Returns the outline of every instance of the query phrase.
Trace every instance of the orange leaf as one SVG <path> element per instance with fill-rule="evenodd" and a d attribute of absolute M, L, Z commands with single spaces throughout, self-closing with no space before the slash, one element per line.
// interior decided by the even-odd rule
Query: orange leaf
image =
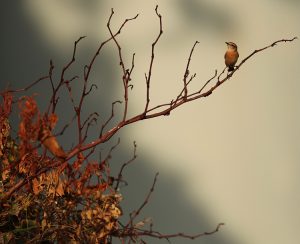
<path fill-rule="evenodd" d="M 32 186 L 34 194 L 37 195 L 39 194 L 41 190 L 40 189 L 40 183 L 39 182 L 36 178 L 32 180 Z"/>
<path fill-rule="evenodd" d="M 58 118 L 56 114 L 53 113 L 49 116 L 48 120 L 50 128 L 53 129 L 55 126 L 58 120 Z"/>

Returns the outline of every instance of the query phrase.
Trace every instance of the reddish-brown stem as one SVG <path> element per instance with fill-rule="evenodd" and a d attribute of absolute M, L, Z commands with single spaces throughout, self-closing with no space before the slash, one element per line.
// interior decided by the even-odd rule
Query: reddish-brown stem
<path fill-rule="evenodd" d="M 84 71 L 84 78 L 86 81 L 89 77 L 91 70 L 96 59 L 104 45 L 105 45 L 114 38 L 120 34 L 123 28 L 127 22 L 136 18 L 137 18 L 137 16 L 131 19 L 126 19 L 122 24 L 116 33 L 112 36 L 100 44 L 99 48 L 98 49 L 92 59 L 89 65 L 86 65 Z M 112 11 L 109 18 L 107 25 L 110 25 L 110 22 L 113 15 L 113 11 Z"/>
<path fill-rule="evenodd" d="M 271 47 L 280 42 L 285 42 L 289 41 L 290 42 L 297 38 L 293 38 L 291 39 L 283 39 L 275 42 L 261 49 L 256 50 L 249 55 L 244 59 L 241 62 L 234 71 L 211 87 L 207 91 L 203 92 L 204 88 L 217 76 L 217 72 L 203 85 L 199 91 L 189 94 L 186 99 L 178 99 L 176 103 L 172 102 L 157 106 L 153 108 L 147 110 L 142 113 L 124 121 L 119 122 L 118 124 L 101 136 L 96 140 L 85 145 L 81 145 L 73 149 L 68 155 L 67 160 L 71 158 L 79 152 L 86 150 L 95 146 L 95 145 L 103 143 L 110 139 L 111 137 L 123 127 L 129 124 L 134 123 L 141 120 L 154 118 L 161 116 L 169 115 L 171 111 L 180 106 L 188 102 L 205 97 L 210 96 L 213 92 L 216 89 L 233 76 L 236 71 L 251 57 L 255 54 L 260 52 Z M 160 111 L 155 112 L 151 114 L 146 114 L 150 111 L 154 111 L 159 108 L 164 106 L 168 107 Z"/>
<path fill-rule="evenodd" d="M 164 239 L 168 240 L 171 238 L 175 238 L 180 237 L 193 240 L 201 237 L 214 234 L 219 231 L 221 227 L 225 225 L 224 223 L 219 223 L 216 228 L 212 231 L 208 232 L 204 232 L 199 234 L 193 235 L 189 235 L 184 233 L 170 234 L 162 234 L 159 232 L 151 230 L 135 230 L 135 235 L 140 237 L 143 236 L 147 236 L 154 237 L 160 239 Z"/>
<path fill-rule="evenodd" d="M 130 80 L 130 76 L 134 66 L 134 53 L 133 55 L 132 62 L 132 66 L 131 71 L 125 68 L 125 65 L 123 59 L 121 46 L 117 40 L 115 36 L 114 36 L 110 26 L 110 22 L 111 18 L 114 13 L 113 8 L 111 11 L 111 14 L 109 22 L 107 23 L 107 27 L 112 38 L 118 49 L 119 61 L 120 67 L 121 65 L 123 75 L 122 75 L 124 94 L 124 99 L 125 101 L 124 106 L 123 121 L 127 120 L 126 119 L 127 112 L 128 108 L 128 84 Z M 125 20 L 124 24 L 129 21 L 132 20 L 136 19 L 138 17 L 138 13 L 135 17 L 128 19 Z"/>
<path fill-rule="evenodd" d="M 150 84 L 152 72 L 153 65 L 155 54 L 155 47 L 161 36 L 163 32 L 162 27 L 162 17 L 158 12 L 158 6 L 157 4 L 155 10 L 157 17 L 158 15 L 160 26 L 159 33 L 157 37 L 153 43 L 152 44 L 151 55 L 150 64 L 148 72 L 148 75 L 145 74 L 146 84 L 146 103 L 144 113 L 145 117 L 147 113 L 150 101 Z"/>
<path fill-rule="evenodd" d="M 200 42 L 196 41 L 193 46 L 190 52 L 186 67 L 183 78 L 184 87 L 183 91 L 184 89 L 184 100 L 187 97 L 188 93 L 188 87 L 187 89 L 188 84 L 192 79 L 192 77 L 188 82 L 187 79 L 190 73 L 189 68 L 189 67 L 191 60 L 192 55 L 194 51 L 195 46 Z"/>
<path fill-rule="evenodd" d="M 5 89 L 4 91 L 0 92 L 1 97 L 2 96 L 7 93 L 12 93 L 23 92 L 28 90 L 39 83 L 40 82 L 44 80 L 50 79 L 49 78 L 49 74 L 46 76 L 41 77 L 27 86 L 23 88 L 15 89 Z M 49 70 L 48 74 L 50 72 Z M 50 68 L 51 70 L 51 65 Z"/>
<path fill-rule="evenodd" d="M 156 173 L 156 174 L 153 181 L 152 185 L 145 199 L 139 208 L 130 214 L 130 219 L 128 223 L 126 225 L 124 229 L 126 230 L 127 229 L 134 226 L 134 224 L 133 222 L 138 215 L 139 215 L 142 210 L 147 204 L 149 201 L 152 194 L 154 190 L 155 184 L 156 184 L 159 173 Z"/>
<path fill-rule="evenodd" d="M 115 104 L 119 103 L 120 105 L 122 102 L 118 100 L 112 103 L 111 114 L 110 116 L 104 124 L 102 124 L 100 133 L 99 137 L 102 137 L 103 133 L 105 128 L 113 118 L 115 114 L 114 113 L 114 108 Z"/>
<path fill-rule="evenodd" d="M 61 72 L 60 80 L 56 87 L 55 87 L 54 83 L 52 79 L 52 72 L 54 68 L 52 59 L 50 62 L 50 67 L 49 78 L 51 83 L 52 89 L 52 94 L 50 102 L 47 110 L 47 114 L 49 114 L 50 110 L 50 109 L 52 106 L 51 113 L 54 113 L 56 108 L 57 102 L 58 104 L 58 99 L 57 94 L 61 87 L 64 83 L 65 75 L 65 73 L 75 61 L 75 56 L 77 48 L 77 44 L 83 39 L 86 37 L 84 36 L 83 36 L 79 38 L 74 42 L 73 52 L 71 60 L 64 66 Z"/>
<path fill-rule="evenodd" d="M 118 176 L 116 180 L 117 184 L 116 182 L 115 190 L 118 190 L 119 185 L 122 180 L 122 173 L 125 167 L 135 160 L 137 156 L 136 154 L 137 146 L 135 140 L 134 142 L 134 149 L 132 158 L 123 164 L 120 169 Z"/>

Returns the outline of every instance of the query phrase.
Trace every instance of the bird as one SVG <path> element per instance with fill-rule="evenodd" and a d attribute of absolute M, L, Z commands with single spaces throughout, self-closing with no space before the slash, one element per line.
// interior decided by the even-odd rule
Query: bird
<path fill-rule="evenodd" d="M 237 45 L 235 43 L 231 42 L 224 42 L 226 43 L 228 48 L 226 52 L 224 57 L 225 59 L 225 63 L 228 68 L 228 72 L 233 71 L 236 63 L 239 57 L 239 54 L 237 49 Z"/>

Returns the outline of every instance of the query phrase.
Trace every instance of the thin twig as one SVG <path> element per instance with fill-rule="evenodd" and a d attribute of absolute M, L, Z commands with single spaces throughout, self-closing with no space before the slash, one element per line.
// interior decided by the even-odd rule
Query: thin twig
<path fill-rule="evenodd" d="M 146 206 L 149 201 L 152 194 L 154 190 L 155 184 L 156 184 L 159 173 L 156 173 L 151 187 L 144 201 L 139 208 L 130 214 L 130 219 L 127 224 L 126 223 L 125 229 L 128 229 L 130 225 L 132 227 L 133 225 L 134 227 L 133 222 L 135 219 L 140 213 L 145 206 Z"/>
<path fill-rule="evenodd" d="M 52 79 L 52 71 L 54 67 L 53 65 L 53 61 L 51 59 L 50 64 L 51 68 L 50 69 L 51 73 L 49 75 L 50 80 L 52 88 L 52 94 L 49 105 L 47 110 L 47 114 L 49 114 L 50 110 L 50 109 L 52 106 L 51 113 L 54 113 L 58 102 L 59 97 L 56 97 L 59 90 L 64 83 L 65 75 L 65 73 L 75 61 L 75 56 L 77 48 L 78 43 L 87 36 L 80 36 L 74 43 L 73 52 L 71 60 L 64 66 L 61 72 L 60 80 L 57 86 L 55 87 L 53 82 Z"/>
<path fill-rule="evenodd" d="M 48 72 L 48 75 L 47 76 L 43 76 L 39 78 L 30 84 L 23 88 L 13 89 L 5 89 L 5 90 L 0 92 L 1 97 L 2 96 L 6 93 L 14 93 L 23 92 L 28 90 L 39 83 L 40 82 L 44 80 L 45 80 L 49 79 L 49 75 L 51 68 L 52 70 L 51 64 Z"/>
<path fill-rule="evenodd" d="M 189 67 L 191 60 L 192 55 L 194 51 L 195 46 L 200 42 L 196 41 L 193 46 L 190 52 L 186 67 L 184 74 L 183 80 L 184 84 L 184 100 L 187 97 L 188 93 L 188 92 L 187 85 L 188 87 L 187 79 L 190 73 L 189 68 Z M 192 80 L 191 78 L 190 81 Z"/>
<path fill-rule="evenodd" d="M 114 108 L 115 104 L 118 104 L 116 103 L 120 104 L 123 102 L 118 100 L 113 102 L 111 108 L 112 106 L 111 110 L 111 114 L 109 118 L 108 118 L 104 124 L 102 124 L 101 129 L 99 136 L 100 137 L 102 137 L 103 133 L 103 132 L 105 128 L 113 118 L 114 116 Z"/>
<path fill-rule="evenodd" d="M 134 144 L 134 146 L 133 155 L 131 159 L 126 162 L 121 166 L 118 176 L 116 180 L 117 184 L 116 182 L 115 190 L 118 190 L 120 182 L 121 182 L 122 178 L 122 174 L 125 167 L 127 166 L 136 159 L 137 156 L 136 153 L 137 146 L 135 140 L 133 144 Z"/>
<path fill-rule="evenodd" d="M 111 15 L 109 20 L 107 24 L 107 27 L 112 38 L 118 49 L 119 59 L 119 63 L 122 68 L 123 77 L 122 78 L 123 82 L 124 94 L 124 101 L 125 99 L 124 108 L 123 121 L 127 120 L 126 119 L 127 112 L 128 108 L 128 84 L 130 80 L 130 76 L 133 68 L 134 66 L 134 55 L 133 53 L 132 63 L 132 67 L 130 73 L 129 70 L 125 68 L 125 65 L 123 59 L 121 46 L 117 40 L 111 29 L 110 25 L 110 21 L 112 16 L 114 13 L 113 9 L 111 9 Z M 124 24 L 129 21 L 136 19 L 138 17 L 138 13 L 135 17 L 131 18 L 125 20 Z"/>
<path fill-rule="evenodd" d="M 144 113 L 145 117 L 148 110 L 150 99 L 150 84 L 152 71 L 154 59 L 155 55 L 154 56 L 155 47 L 161 36 L 163 32 L 162 27 L 162 17 L 158 12 L 158 5 L 156 5 L 155 11 L 157 16 L 158 16 L 160 24 L 159 34 L 158 35 L 154 42 L 152 44 L 151 55 L 150 64 L 148 72 L 148 75 L 145 74 L 146 84 L 146 90 L 147 88 L 146 97 L 146 103 Z"/>
<path fill-rule="evenodd" d="M 139 231 L 135 231 L 135 234 L 140 237 L 141 236 L 147 236 L 154 237 L 160 239 L 165 239 L 167 240 L 171 238 L 175 238 L 180 237 L 193 240 L 201 237 L 214 234 L 219 231 L 221 227 L 225 225 L 224 223 L 219 223 L 216 228 L 212 231 L 208 232 L 204 232 L 199 234 L 193 235 L 189 235 L 184 233 L 168 234 L 162 234 L 159 232 L 150 230 L 150 231 L 145 230 Z"/>

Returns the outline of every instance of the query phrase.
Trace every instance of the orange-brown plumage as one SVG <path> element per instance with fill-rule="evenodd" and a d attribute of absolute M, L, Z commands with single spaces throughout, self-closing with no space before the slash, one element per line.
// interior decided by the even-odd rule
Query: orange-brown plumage
<path fill-rule="evenodd" d="M 239 55 L 238 51 L 237 50 L 237 45 L 235 43 L 231 42 L 226 42 L 228 49 L 225 54 L 224 59 L 225 57 L 225 63 L 228 68 L 228 71 L 233 71 L 234 69 L 234 67 L 238 59 Z"/>

